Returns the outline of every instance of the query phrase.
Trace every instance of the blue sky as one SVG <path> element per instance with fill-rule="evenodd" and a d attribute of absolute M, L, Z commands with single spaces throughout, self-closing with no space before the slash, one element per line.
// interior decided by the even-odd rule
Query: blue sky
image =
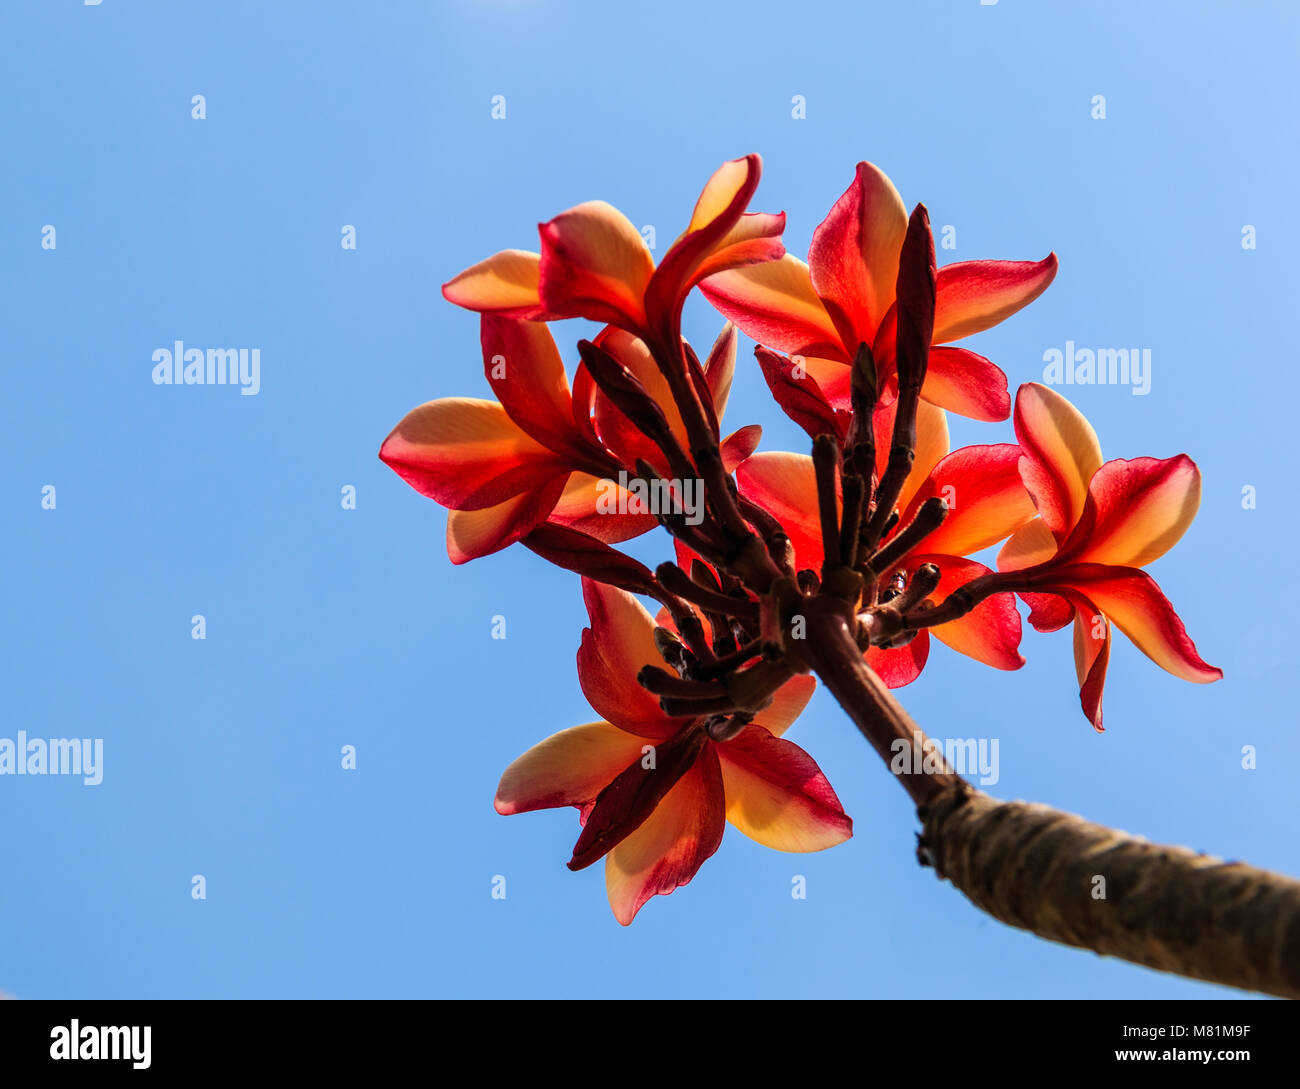
<path fill-rule="evenodd" d="M 1295 371 L 1278 317 L 1294 310 L 1297 148 L 1285 125 L 1297 108 L 1294 62 L 1300 18 L 1290 4 L 997 2 L 622 5 L 495 0 L 386 4 L 28 0 L 0 14 L 0 242 L 5 395 L 2 405 L 6 710 L 0 736 L 103 738 L 104 780 L 1 776 L 0 990 L 27 997 L 539 996 L 1204 997 L 1230 993 L 1051 945 L 993 922 L 915 863 L 908 801 L 827 694 L 820 692 L 790 735 L 816 756 L 856 823 L 852 842 L 816 856 L 771 853 L 732 831 L 691 886 L 649 904 L 627 930 L 608 911 L 600 866 L 575 875 L 564 868 L 578 828 L 572 811 L 500 818 L 490 800 L 504 765 L 544 735 L 591 718 L 572 668 L 584 616 L 576 578 L 517 550 L 452 569 L 442 547 L 445 515 L 377 461 L 378 444 L 408 408 L 439 395 L 485 396 L 474 317 L 441 301 L 440 283 L 500 247 L 535 248 L 537 222 L 585 199 L 604 198 L 671 240 L 718 163 L 757 150 L 766 164 L 755 208 L 788 212 L 787 246 L 798 255 L 861 159 L 874 161 L 958 239 L 947 259 L 1061 257 L 1058 280 L 1034 306 L 969 343 L 1019 382 L 1040 379 L 1049 348 L 1142 346 L 1153 352 L 1151 393 L 1103 385 L 1067 391 L 1096 425 L 1107 457 L 1191 453 L 1204 472 L 1203 512 L 1180 546 L 1152 567 L 1223 683 L 1194 687 L 1164 674 L 1121 638 L 1112 654 L 1103 737 L 1079 713 L 1068 634 L 1025 636 L 1026 668 L 1002 675 L 938 647 L 923 678 L 900 695 L 935 736 L 1000 739 L 1000 796 L 1038 800 L 1149 836 L 1300 874 L 1290 623 L 1300 587 L 1282 549 L 1295 528 Z M 151 353 L 175 342 L 260 349 L 261 391 L 153 385 Z M 804 439 L 771 405 L 745 341 L 727 422 L 765 424 L 764 449 L 805 449 Z M 955 443 L 1008 441 L 1011 426 L 952 420 Z M 685 332 L 706 347 L 721 321 L 696 298 Z M 638 541 L 638 556 L 667 559 L 667 539 Z M 340 769 L 341 746 L 356 746 L 357 770 Z M 340 248 L 342 225 L 356 227 L 356 251 Z M 807 900 L 790 897 L 794 874 L 807 877 Z"/>

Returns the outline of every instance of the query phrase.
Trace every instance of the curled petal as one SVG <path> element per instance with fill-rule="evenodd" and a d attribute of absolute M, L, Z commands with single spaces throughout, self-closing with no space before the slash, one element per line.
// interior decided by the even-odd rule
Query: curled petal
<path fill-rule="evenodd" d="M 637 228 L 620 212 L 604 201 L 593 201 L 576 206 L 539 227 L 541 247 L 539 294 L 544 305 L 555 314 L 583 317 L 638 332 L 645 326 L 644 295 L 654 271 L 654 261 Z"/>
<path fill-rule="evenodd" d="M 448 514 L 446 537 L 448 556 L 455 565 L 499 551 L 517 541 L 543 523 L 555 505 L 569 476 L 566 471 L 539 487 L 490 507 L 472 510 L 451 510 Z"/>
<path fill-rule="evenodd" d="M 933 343 L 944 344 L 990 328 L 1033 301 L 1050 285 L 1056 274 L 1058 262 L 1054 253 L 1039 262 L 1025 261 L 980 260 L 954 263 L 938 269 Z"/>
<path fill-rule="evenodd" d="M 1021 455 L 1019 447 L 1014 444 L 962 447 L 940 460 L 914 494 L 899 525 L 906 525 L 922 502 L 932 497 L 942 498 L 948 503 L 949 511 L 943 523 L 923 540 L 920 546 L 928 553 L 944 553 L 954 556 L 964 556 L 990 546 L 1008 537 L 1034 518 L 1035 509 L 1021 479 L 1018 466 Z"/>
<path fill-rule="evenodd" d="M 500 252 L 465 270 L 442 287 L 443 296 L 454 304 L 476 312 L 526 320 L 549 320 L 553 317 L 541 303 L 539 292 L 539 254 L 513 249 Z"/>
<path fill-rule="evenodd" d="M 833 408 L 815 378 L 788 358 L 759 346 L 755 353 L 765 380 L 774 398 L 788 417 L 801 427 L 812 439 L 823 433 L 836 435 L 842 442 L 847 433 L 849 415 Z"/>
<path fill-rule="evenodd" d="M 900 688 L 914 681 L 921 673 L 928 658 L 930 646 L 929 631 L 921 630 L 906 646 L 895 648 L 870 647 L 865 654 L 866 663 L 877 673 L 888 688 L 893 689 Z"/>
<path fill-rule="evenodd" d="M 1012 412 L 1006 374 L 989 360 L 966 349 L 950 347 L 935 347 L 930 350 L 928 367 L 921 394 L 930 403 L 967 418 L 993 422 L 1005 420 Z"/>
<path fill-rule="evenodd" d="M 686 729 L 674 737 L 644 748 L 645 752 L 621 770 L 609 784 L 601 790 L 593 805 L 585 809 L 582 831 L 567 866 L 572 870 L 580 870 L 599 860 L 640 826 L 651 814 L 681 778 L 688 773 L 707 744 L 707 737 L 702 730 Z"/>
<path fill-rule="evenodd" d="M 1186 454 L 1167 459 L 1142 458 L 1107 462 L 1093 476 L 1081 521 L 1061 550 L 1062 560 L 1141 568 L 1164 554 L 1182 537 L 1198 510 L 1201 493 L 1201 477 L 1196 465 Z"/>
<path fill-rule="evenodd" d="M 407 414 L 385 440 L 378 456 L 413 488 L 447 507 L 463 510 L 481 510 L 538 487 L 568 470 L 568 462 L 524 433 L 498 402 L 469 398 L 447 398 L 425 403 Z"/>
<path fill-rule="evenodd" d="M 780 259 L 716 274 L 700 282 L 701 291 L 714 307 L 756 342 L 781 352 L 832 357 L 848 363 L 838 331 L 813 287 L 808 266 L 788 253 Z"/>
<path fill-rule="evenodd" d="M 1017 395 L 1014 413 L 1015 432 L 1025 455 L 1021 465 L 1022 476 L 1041 516 L 1058 541 L 1064 541 L 1082 515 L 1092 477 L 1103 464 L 1100 446 L 1093 428 L 1078 410 L 1057 392 L 1037 383 L 1021 385 Z"/>
<path fill-rule="evenodd" d="M 1036 593 L 1028 592 L 1019 595 L 1029 607 L 1030 611 L 1027 621 L 1039 632 L 1048 633 L 1060 630 L 1075 617 L 1075 606 L 1064 596 L 1054 593 Z"/>
<path fill-rule="evenodd" d="M 854 181 L 813 234 L 809 255 L 810 276 L 817 292 L 835 321 L 845 347 L 855 351 L 859 343 L 873 344 L 880 323 L 894 301 L 899 257 L 909 218 L 901 198 L 889 178 L 871 163 L 859 162 Z"/>
<path fill-rule="evenodd" d="M 652 665 L 662 669 L 664 662 L 655 646 L 653 636 L 655 620 L 630 593 L 583 578 L 582 587 L 591 626 L 583 630 L 577 661 L 579 681 L 585 696 L 598 713 L 616 726 L 629 732 L 655 739 L 667 738 L 677 733 L 682 723 L 665 715 L 654 697 L 637 683 L 636 675 L 643 666 Z"/>
<path fill-rule="evenodd" d="M 711 254 L 704 258 L 692 272 L 690 280 L 691 286 L 705 278 L 729 270 L 777 260 L 785 255 L 785 247 L 780 237 L 785 227 L 786 218 L 784 213 L 748 213 L 741 216 L 740 220 L 721 240 Z"/>
<path fill-rule="evenodd" d="M 539 526 L 522 539 L 524 546 L 555 565 L 601 582 L 635 593 L 647 593 L 654 585 L 654 576 L 645 565 L 592 536 L 565 526 L 548 523 Z"/>
<path fill-rule="evenodd" d="M 1082 707 L 1085 715 L 1098 732 L 1103 732 L 1102 717 L 1102 696 L 1109 659 L 1111 641 L 1110 624 L 1106 617 L 1081 601 L 1074 620 L 1074 653 Z"/>
<path fill-rule="evenodd" d="M 697 202 L 689 225 L 664 256 L 647 293 L 646 308 L 652 322 L 674 321 L 687 292 L 702 278 L 734 268 L 781 257 L 785 250 L 778 237 L 784 228 L 784 215 L 743 215 L 761 177 L 761 158 L 753 154 L 723 164 L 708 181 Z"/>
<path fill-rule="evenodd" d="M 730 322 L 726 322 L 715 341 L 703 365 L 705 381 L 711 397 L 716 417 L 719 421 L 723 418 L 728 401 L 734 375 L 738 341 L 736 326 Z"/>
<path fill-rule="evenodd" d="M 930 629 L 933 635 L 950 648 L 996 669 L 1013 670 L 1021 668 L 1026 661 L 1018 650 L 1023 627 L 1012 593 L 1000 593 L 985 599 L 966 615 L 954 621 Z M 940 581 L 932 597 L 940 602 L 955 590 L 976 578 L 991 573 L 984 565 L 955 556 L 935 555 L 918 556 L 909 558 L 909 567 L 929 562 L 935 563 L 941 570 Z"/>
<path fill-rule="evenodd" d="M 654 895 L 666 895 L 690 881 L 720 844 L 725 826 L 724 789 L 718 760 L 712 745 L 706 746 L 687 773 L 682 776 L 643 823 L 606 855 L 606 890 L 615 916 L 622 925 L 629 925 L 641 907 Z"/>
<path fill-rule="evenodd" d="M 1051 571 L 1043 578 L 1063 590 L 1081 593 L 1155 663 L 1174 675 L 1195 683 L 1208 683 L 1222 678 L 1222 671 L 1203 661 L 1172 606 L 1151 577 L 1138 569 L 1095 564 L 1080 564 Z"/>
<path fill-rule="evenodd" d="M 716 746 L 725 790 L 727 821 L 761 845 L 782 851 L 803 852 L 819 851 L 845 841 L 852 836 L 852 824 L 831 786 L 813 759 L 799 747 L 752 724 L 730 741 Z"/>
<path fill-rule="evenodd" d="M 542 741 L 511 763 L 502 776 L 494 802 L 497 812 L 505 815 L 570 805 L 585 809 L 630 763 L 640 759 L 645 741 L 605 722 L 594 722 L 565 730 Z"/>
<path fill-rule="evenodd" d="M 761 425 L 746 425 L 723 439 L 720 445 L 720 452 L 725 470 L 730 473 L 753 454 L 761 438 L 762 430 Z"/>

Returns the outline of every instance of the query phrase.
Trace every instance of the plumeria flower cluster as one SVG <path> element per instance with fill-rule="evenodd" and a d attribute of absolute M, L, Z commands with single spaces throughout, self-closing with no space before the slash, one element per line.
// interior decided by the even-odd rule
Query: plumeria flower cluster
<path fill-rule="evenodd" d="M 725 164 L 705 184 L 684 230 L 657 265 L 633 223 L 604 201 L 581 204 L 540 225 L 538 251 L 503 250 L 444 285 L 446 299 L 480 315 L 484 375 L 497 399 L 445 398 L 412 409 L 383 444 L 380 457 L 418 491 L 448 508 L 447 550 L 458 564 L 518 543 L 580 576 L 589 619 L 577 655 L 578 682 L 601 720 L 555 733 L 506 769 L 494 803 L 501 814 L 575 806 L 581 826 L 569 866 L 579 870 L 604 858 L 609 901 L 625 925 L 649 899 L 686 884 L 719 846 L 726 822 L 758 842 L 783 851 L 818 851 L 849 838 L 852 824 L 814 758 L 784 736 L 822 679 L 835 690 L 849 671 L 898 689 L 922 673 L 933 638 L 997 670 L 1022 666 L 1020 599 L 1040 632 L 1072 626 L 1082 709 L 1098 731 L 1113 625 L 1171 674 L 1202 683 L 1221 676 L 1201 659 L 1174 610 L 1145 568 L 1184 533 L 1199 506 L 1200 474 L 1189 457 L 1103 461 L 1095 432 L 1073 405 L 1047 387 L 1028 383 L 1012 399 L 1005 374 L 990 360 L 953 343 L 993 326 L 1034 300 L 1054 279 L 1057 261 L 965 261 L 937 268 L 927 211 L 919 204 L 910 215 L 889 178 L 866 162 L 813 235 L 807 264 L 783 250 L 784 215 L 748 212 L 761 172 L 754 154 Z M 737 356 L 737 329 L 755 340 L 758 365 L 776 403 L 812 440 L 811 454 L 758 451 L 759 427 L 721 432 Z M 727 321 L 703 359 L 681 336 L 681 307 L 697 287 Z M 1013 418 L 1015 441 L 950 449 L 947 412 L 988 422 Z M 661 525 L 674 537 L 675 558 L 651 570 L 614 546 Z M 602 327 L 566 367 L 549 325 L 576 316 Z M 664 502 L 648 505 L 629 493 L 656 485 Z M 698 484 L 704 503 L 688 517 L 687 492 Z M 994 569 L 972 557 L 1000 544 Z"/>

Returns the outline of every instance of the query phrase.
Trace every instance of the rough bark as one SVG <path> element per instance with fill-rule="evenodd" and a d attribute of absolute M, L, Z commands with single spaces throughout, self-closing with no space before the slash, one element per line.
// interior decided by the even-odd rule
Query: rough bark
<path fill-rule="evenodd" d="M 1006 923 L 1048 939 L 1180 975 L 1290 998 L 1300 998 L 1300 882 L 1239 862 L 1228 862 L 1183 848 L 1159 845 L 1042 805 L 999 801 L 960 781 L 917 810 L 923 825 L 919 849 L 921 860 L 963 892 L 980 909 Z"/>

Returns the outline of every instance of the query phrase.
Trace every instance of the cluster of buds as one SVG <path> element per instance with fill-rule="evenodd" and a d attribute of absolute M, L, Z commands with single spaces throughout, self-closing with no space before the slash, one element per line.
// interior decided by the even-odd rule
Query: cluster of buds
<path fill-rule="evenodd" d="M 384 442 L 380 457 L 415 488 L 448 508 L 447 551 L 458 564 L 516 543 L 581 576 L 590 619 L 577 656 L 579 684 L 602 720 L 560 732 L 527 752 L 506 769 L 495 800 L 500 813 L 575 805 L 583 825 L 569 865 L 576 870 L 603 858 L 614 915 L 626 925 L 649 898 L 685 884 L 718 846 L 726 823 L 780 850 L 816 851 L 848 838 L 852 825 L 814 759 L 782 735 L 810 699 L 819 674 L 840 698 L 845 668 L 893 689 L 915 680 L 928 660 L 930 637 L 997 669 L 1021 667 L 1019 596 L 1040 631 L 1073 624 L 1082 709 L 1098 730 L 1112 623 L 1161 666 L 1194 682 L 1215 679 L 1144 566 L 1180 538 L 1199 505 L 1199 473 L 1188 457 L 1103 462 L 1093 429 L 1066 400 L 1043 386 L 1023 385 L 1014 399 L 1015 442 L 949 450 L 946 411 L 994 421 L 1014 414 L 1006 376 L 989 360 L 950 343 L 992 326 L 1036 298 L 1052 282 L 1057 261 L 966 261 L 938 269 L 925 206 L 908 213 L 888 177 L 866 162 L 814 235 L 807 265 L 783 250 L 784 215 L 747 213 L 761 166 L 755 155 L 722 165 L 705 186 L 685 230 L 657 266 L 633 224 L 604 202 L 583 203 L 540 226 L 540 252 L 502 251 L 444 286 L 446 298 L 481 315 L 484 370 L 497 401 L 452 397 L 415 408 Z M 776 402 L 812 439 L 811 455 L 757 451 L 759 428 L 721 433 L 737 353 L 737 329 L 754 339 L 759 367 Z M 703 361 L 681 336 L 681 306 L 695 286 L 729 320 Z M 676 558 L 652 570 L 614 546 L 660 525 L 674 538 Z M 597 336 L 579 342 L 572 385 L 548 324 L 572 316 L 603 324 Z M 635 487 L 665 498 L 651 507 L 625 500 Z M 1002 542 L 995 570 L 970 557 Z M 703 501 L 689 514 L 684 491 L 697 486 Z M 854 661 L 843 665 L 842 633 Z M 637 598 L 659 603 L 653 617 Z"/>

